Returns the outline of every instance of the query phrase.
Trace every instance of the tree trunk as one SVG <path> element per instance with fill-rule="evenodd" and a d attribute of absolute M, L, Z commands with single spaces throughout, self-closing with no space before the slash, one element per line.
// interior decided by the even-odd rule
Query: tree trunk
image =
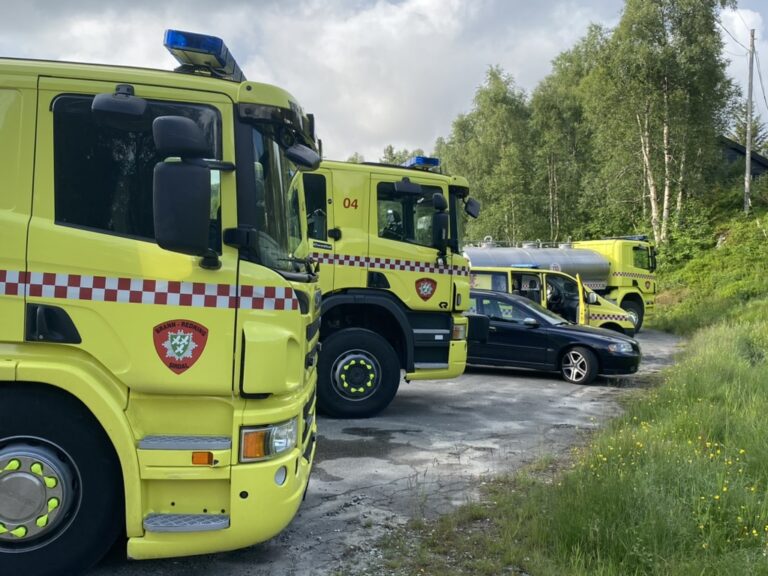
<path fill-rule="evenodd" d="M 659 210 L 656 185 L 651 162 L 650 137 L 649 123 L 650 115 L 650 111 L 647 105 L 643 119 L 638 113 L 636 117 L 638 125 L 642 156 L 651 211 L 651 224 L 654 237 L 654 241 L 658 244 L 660 239 Z"/>
<path fill-rule="evenodd" d="M 672 177 L 671 172 L 672 168 L 670 142 L 668 81 L 665 77 L 663 100 L 664 104 L 663 117 L 663 142 L 664 164 L 664 186 L 661 227 L 659 239 L 661 243 L 666 243 L 668 239 L 668 227 Z"/>
<path fill-rule="evenodd" d="M 683 148 L 679 165 L 678 180 L 678 189 L 676 206 L 675 227 L 679 226 L 683 206 L 684 184 L 686 153 L 685 147 Z"/>

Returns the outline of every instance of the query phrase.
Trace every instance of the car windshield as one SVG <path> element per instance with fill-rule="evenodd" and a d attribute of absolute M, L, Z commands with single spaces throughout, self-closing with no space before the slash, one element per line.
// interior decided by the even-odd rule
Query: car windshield
<path fill-rule="evenodd" d="M 517 300 L 517 302 L 525 308 L 535 311 L 537 315 L 542 317 L 542 319 L 551 325 L 572 324 L 562 317 L 545 308 L 536 302 L 526 299 L 525 301 Z"/>
<path fill-rule="evenodd" d="M 256 227 L 258 231 L 258 257 L 260 262 L 266 266 L 281 271 L 292 272 L 297 270 L 297 260 L 300 256 L 297 252 L 302 244 L 300 193 L 299 189 L 300 179 L 298 169 L 286 156 L 282 149 L 272 137 L 270 127 L 254 126 L 252 130 L 252 143 L 254 150 L 254 162 L 256 206 Z"/>

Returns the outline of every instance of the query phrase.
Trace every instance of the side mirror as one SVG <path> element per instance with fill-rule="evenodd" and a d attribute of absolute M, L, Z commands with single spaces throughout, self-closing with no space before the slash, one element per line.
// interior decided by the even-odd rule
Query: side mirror
<path fill-rule="evenodd" d="M 208 256 L 210 251 L 209 244 L 209 232 L 211 197 L 211 184 L 210 169 L 201 159 L 214 155 L 203 132 L 195 122 L 188 118 L 177 116 L 156 117 L 152 127 L 155 146 L 160 154 L 166 157 L 182 157 L 181 161 L 159 162 L 154 169 L 153 186 L 154 224 L 156 241 L 162 249 L 197 256 Z"/>
<path fill-rule="evenodd" d="M 439 251 L 440 255 L 444 255 L 448 242 L 449 218 L 448 214 L 445 212 L 435 212 L 432 217 L 433 247 Z"/>
<path fill-rule="evenodd" d="M 481 210 L 481 203 L 473 198 L 468 198 L 465 203 L 464 207 L 465 213 L 474 219 L 478 218 Z"/>
<path fill-rule="evenodd" d="M 293 144 L 285 150 L 286 157 L 294 163 L 301 170 L 305 170 L 309 171 L 316 170 L 319 166 L 321 159 L 320 155 L 309 147 L 302 144 Z"/>
<path fill-rule="evenodd" d="M 539 322 L 533 318 L 528 317 L 523 320 L 523 324 L 528 327 L 531 328 L 535 328 L 540 326 Z"/>
<path fill-rule="evenodd" d="M 134 95 L 134 90 L 133 86 L 125 84 L 116 85 L 115 93 L 109 93 L 99 94 L 94 97 L 91 107 L 92 116 L 98 124 L 125 131 L 142 131 L 148 129 L 150 121 L 147 101 Z"/>
<path fill-rule="evenodd" d="M 207 166 L 177 162 L 162 162 L 155 165 L 153 182 L 154 224 L 156 241 L 160 247 L 170 251 L 199 256 L 207 255 L 209 248 L 209 231 L 211 196 L 211 187 L 210 170 Z"/>
<path fill-rule="evenodd" d="M 598 296 L 596 293 L 592 292 L 588 292 L 587 295 L 587 303 L 591 305 L 596 304 L 598 301 Z"/>
<path fill-rule="evenodd" d="M 410 181 L 408 177 L 404 177 L 401 181 L 394 182 L 394 190 L 399 193 L 412 194 L 419 194 L 422 192 L 422 188 L 420 184 L 414 183 Z"/>
<path fill-rule="evenodd" d="M 212 158 L 214 153 L 201 128 L 190 118 L 179 116 L 160 116 L 153 121 L 152 128 L 154 143 L 158 153 L 164 157 L 199 158 Z"/>

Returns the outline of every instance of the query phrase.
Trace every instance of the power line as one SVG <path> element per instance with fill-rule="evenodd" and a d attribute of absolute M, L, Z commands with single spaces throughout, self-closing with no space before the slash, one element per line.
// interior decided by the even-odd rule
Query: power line
<path fill-rule="evenodd" d="M 768 110 L 768 98 L 766 98 L 766 93 L 763 81 L 761 70 L 761 64 L 758 52 L 755 49 L 755 55 L 757 62 L 757 69 L 759 81 L 763 98 L 765 105 Z"/>
<path fill-rule="evenodd" d="M 750 27 L 746 22 L 738 9 L 736 9 L 735 12 L 742 22 L 747 30 L 751 29 L 750 28 Z"/>
<path fill-rule="evenodd" d="M 737 39 L 736 38 L 719 20 L 716 20 L 717 24 L 741 47 L 748 52 L 749 52 L 749 48 L 748 48 Z"/>

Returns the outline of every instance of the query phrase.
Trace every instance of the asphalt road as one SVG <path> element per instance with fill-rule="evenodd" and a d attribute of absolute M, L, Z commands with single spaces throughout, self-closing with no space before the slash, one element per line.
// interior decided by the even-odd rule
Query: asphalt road
<path fill-rule="evenodd" d="M 475 368 L 456 380 L 403 383 L 393 404 L 377 418 L 361 420 L 335 420 L 320 418 L 317 457 L 308 495 L 292 525 L 274 540 L 240 551 L 191 558 L 128 562 L 117 549 L 88 576 L 164 576 L 229 575 L 233 576 L 308 575 L 359 574 L 378 560 L 377 539 L 412 518 L 428 518 L 472 499 L 483 480 L 493 474 L 512 471 L 543 456 L 565 454 L 584 431 L 593 430 L 620 411 L 615 400 L 630 389 L 647 385 L 649 375 L 672 363 L 681 342 L 672 335 L 645 330 L 638 337 L 644 354 L 639 373 L 631 377 L 598 380 L 591 386 L 575 386 L 551 375 L 512 370 Z"/>

